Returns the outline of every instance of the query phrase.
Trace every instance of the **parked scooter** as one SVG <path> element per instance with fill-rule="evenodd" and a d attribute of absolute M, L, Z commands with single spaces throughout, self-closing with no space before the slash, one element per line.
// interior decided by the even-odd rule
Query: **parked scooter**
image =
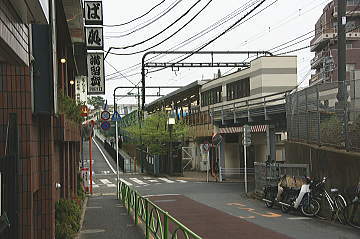
<path fill-rule="evenodd" d="M 310 217 L 314 216 L 319 212 L 320 208 L 320 204 L 312 195 L 311 191 L 312 185 L 314 182 L 309 180 L 308 184 L 303 184 L 300 189 L 294 188 L 284 188 L 282 199 L 279 203 L 281 206 L 281 210 L 284 212 L 288 212 L 291 210 L 301 210 L 302 214 Z"/>

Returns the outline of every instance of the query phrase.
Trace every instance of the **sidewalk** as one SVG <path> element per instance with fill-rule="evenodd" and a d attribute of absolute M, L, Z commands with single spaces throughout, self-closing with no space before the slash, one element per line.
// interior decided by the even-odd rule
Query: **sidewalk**
<path fill-rule="evenodd" d="M 85 210 L 85 215 L 82 227 L 78 238 L 83 239 L 94 239 L 98 238 L 107 239 L 119 238 L 124 239 L 143 239 L 144 237 L 143 231 L 137 226 L 135 226 L 133 221 L 127 213 L 127 210 L 122 205 L 119 200 L 117 200 L 115 195 L 104 195 L 100 196 L 92 196 L 88 198 L 87 204 Z"/>

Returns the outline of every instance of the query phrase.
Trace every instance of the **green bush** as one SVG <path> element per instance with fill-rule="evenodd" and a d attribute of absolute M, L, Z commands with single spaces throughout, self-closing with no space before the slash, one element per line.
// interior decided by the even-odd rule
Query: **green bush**
<path fill-rule="evenodd" d="M 71 200 L 61 199 L 56 203 L 55 220 L 56 218 L 55 238 L 58 239 L 66 239 L 73 238 L 74 234 L 78 232 L 80 228 L 81 208 L 76 202 L 77 201 Z"/>

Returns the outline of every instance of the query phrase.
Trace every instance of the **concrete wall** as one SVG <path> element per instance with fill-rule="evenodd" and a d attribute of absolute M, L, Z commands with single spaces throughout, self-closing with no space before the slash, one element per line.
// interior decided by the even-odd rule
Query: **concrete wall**
<path fill-rule="evenodd" d="M 242 147 L 242 145 L 238 143 L 226 143 L 224 144 L 225 162 L 225 168 L 240 168 L 240 159 L 242 158 L 240 154 L 240 147 Z"/>
<path fill-rule="evenodd" d="M 327 185 L 329 188 L 333 187 L 337 188 L 341 191 L 345 191 L 354 187 L 360 181 L 360 154 L 358 153 L 347 152 L 327 147 L 321 147 L 293 142 L 286 142 L 286 163 L 291 163 L 310 164 L 310 173 L 311 177 L 320 178 L 327 176 L 328 178 Z"/>

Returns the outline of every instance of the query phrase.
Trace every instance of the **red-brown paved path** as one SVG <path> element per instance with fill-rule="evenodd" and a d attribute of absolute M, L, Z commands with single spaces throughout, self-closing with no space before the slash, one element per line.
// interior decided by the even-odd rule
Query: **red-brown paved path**
<path fill-rule="evenodd" d="M 181 222 L 187 227 L 200 236 L 205 239 L 243 239 L 289 239 L 290 237 L 273 231 L 231 215 L 197 202 L 181 195 L 167 195 L 165 196 L 154 196 L 148 197 L 150 200 Z"/>

